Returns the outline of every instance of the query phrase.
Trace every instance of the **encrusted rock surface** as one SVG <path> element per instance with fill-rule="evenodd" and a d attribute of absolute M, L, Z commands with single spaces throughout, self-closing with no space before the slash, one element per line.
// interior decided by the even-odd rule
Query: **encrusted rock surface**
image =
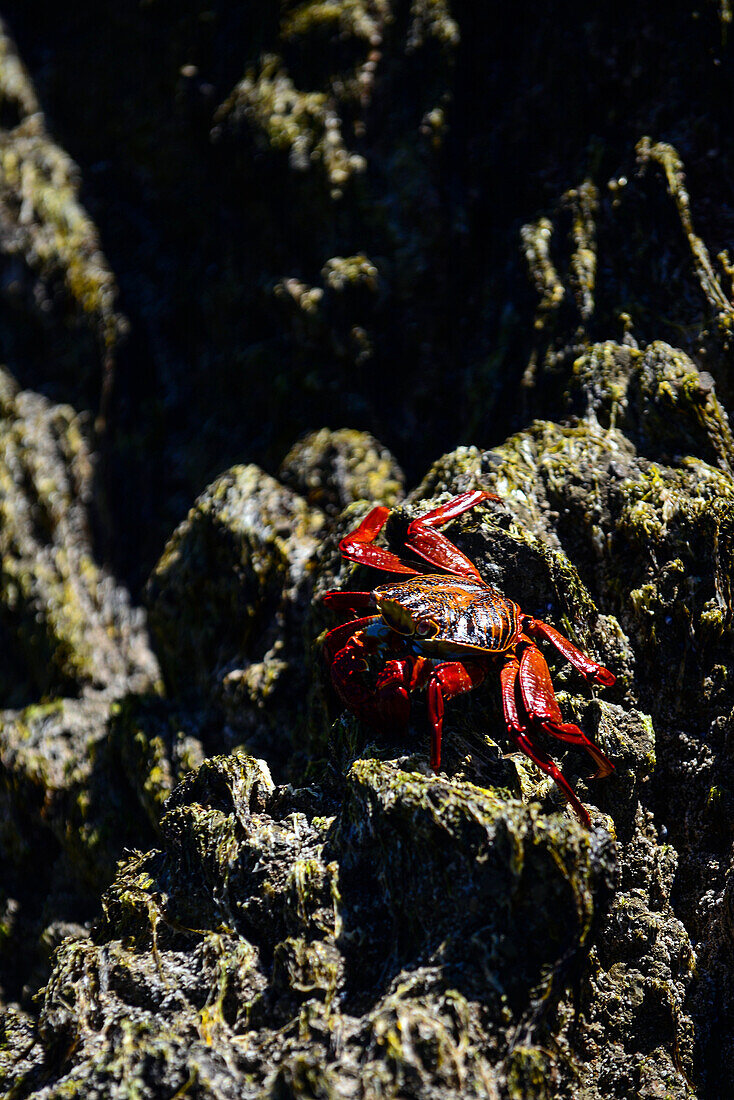
<path fill-rule="evenodd" d="M 373 501 L 351 502 L 335 523 L 254 467 L 234 468 L 211 485 L 173 537 L 149 584 L 150 611 L 171 702 L 128 698 L 93 754 L 106 760 L 102 789 L 126 800 L 139 838 L 156 837 L 153 848 L 128 855 L 119 866 L 90 935 L 71 932 L 57 952 L 31 1043 L 5 1073 L 19 1096 L 110 1095 L 134 1081 L 142 1096 L 159 1097 L 193 1085 L 215 1096 L 264 1095 L 569 1096 L 580 1081 L 586 1097 L 607 1097 L 666 1088 L 671 1096 L 690 1096 L 710 1000 L 731 996 L 721 969 L 701 972 L 701 958 L 720 959 L 721 923 L 702 922 L 695 911 L 705 888 L 712 901 L 726 896 L 726 721 L 734 692 L 726 657 L 730 628 L 732 478 L 692 453 L 656 461 L 636 449 L 655 410 L 636 415 L 633 428 L 602 426 L 591 398 L 585 419 L 565 424 L 538 421 L 491 451 L 463 447 L 438 461 L 384 529 L 397 547 L 406 519 L 451 494 L 482 486 L 503 496 L 460 517 L 445 528 L 491 582 L 616 669 L 618 684 L 597 697 L 549 653 L 561 702 L 616 763 L 613 776 L 591 784 L 581 753 L 550 746 L 593 815 L 589 832 L 569 812 L 558 789 L 507 743 L 496 682 L 449 704 L 441 775 L 427 769 L 427 715 L 418 699 L 408 739 L 382 736 L 341 711 L 310 648 L 325 619 L 318 595 L 337 584 L 367 582 L 339 557 L 335 540 Z M 26 793 L 19 837 L 66 821 L 54 870 L 108 881 L 105 820 L 115 821 L 115 802 L 94 802 L 100 778 L 63 764 L 64 782 L 39 768 L 44 746 L 34 733 L 23 753 L 9 717 L 4 765 L 9 806 L 18 818 L 20 790 L 57 791 L 38 818 Z M 591 347 L 572 382 L 598 393 L 600 375 L 629 360 L 627 347 Z M 257 661 L 281 690 L 228 702 L 222 685 L 237 667 L 243 684 Z M 678 352 L 652 348 L 659 389 L 680 375 Z M 717 404 L 699 436 L 699 450 L 727 435 L 725 415 Z M 29 1034 L 27 1018 L 15 1007 L 5 1016 L 8 1045 Z M 238 737 L 263 755 L 208 756 L 218 740 L 235 747 Z M 312 461 L 345 461 L 323 436 Z M 668 673 L 676 653 L 698 689 Z M 273 784 L 267 758 L 288 783 Z M 713 848 L 702 868 L 700 837 Z M 35 728 L 55 736 L 47 714 Z M 711 784 L 718 752 L 720 783 Z M 703 736 L 707 756 L 693 750 Z"/>
<path fill-rule="evenodd" d="M 89 507 L 93 493 L 93 457 L 86 437 L 84 420 L 70 407 L 54 405 L 36 393 L 21 390 L 8 371 L 0 369 L 0 688 L 6 703 L 24 702 L 55 694 L 72 695 L 88 690 L 143 690 L 153 685 L 158 675 L 156 661 L 149 648 L 143 614 L 130 606 L 129 594 L 96 560 Z"/>
<path fill-rule="evenodd" d="M 728 159 L 721 88 L 730 88 L 727 5 L 668 6 L 677 47 L 656 54 L 656 86 L 649 94 L 621 62 L 633 43 L 644 75 L 661 16 L 639 9 L 614 39 L 604 12 L 549 16 L 532 3 L 522 35 L 448 0 L 311 0 L 266 11 L 234 4 L 169 13 L 156 3 L 110 13 L 110 41 L 135 43 L 161 76 L 118 95 L 119 61 L 80 47 L 98 15 L 92 3 L 69 39 L 8 0 L 45 91 L 65 118 L 61 58 L 87 65 L 75 90 L 79 143 L 98 203 L 123 270 L 134 330 L 126 352 L 114 278 L 90 213 L 80 205 L 78 169 L 51 136 L 38 94 L 5 25 L 0 25 L 0 292 L 3 301 L 0 424 L 0 1093 L 16 1100 L 202 1097 L 341 1100 L 724 1098 L 734 1076 L 734 871 L 734 443 L 726 409 L 732 402 L 729 207 L 712 167 Z M 368 727 L 338 702 L 323 659 L 327 590 L 369 588 L 385 576 L 344 561 L 337 544 L 378 502 L 393 509 L 379 539 L 397 551 L 410 519 L 472 488 L 498 494 L 444 527 L 489 582 L 615 671 L 616 685 L 595 690 L 543 643 L 565 720 L 577 721 L 615 763 L 612 776 L 590 780 L 587 754 L 557 740 L 544 743 L 590 812 L 592 828 L 581 825 L 557 788 L 507 738 L 496 674 L 446 707 L 441 773 L 429 769 L 426 700 L 417 692 L 404 735 Z M 589 114 L 565 110 L 550 71 L 570 81 L 581 56 Z M 94 129 L 105 89 L 128 126 L 121 160 L 110 168 L 122 132 Z M 676 48 L 694 61 L 722 54 L 719 76 L 681 64 Z M 502 161 L 517 146 L 526 175 Z"/>
<path fill-rule="evenodd" d="M 0 97 L 3 113 L 0 122 L 0 253 L 3 355 L 32 362 L 42 348 L 46 353 L 45 371 L 27 373 L 36 384 L 45 383 L 46 392 L 74 396 L 78 404 L 106 407 L 116 346 L 127 324 L 117 308 L 117 285 L 101 248 L 98 231 L 79 199 L 80 173 L 70 156 L 49 137 L 36 92 L 4 22 L 0 18 Z"/>
<path fill-rule="evenodd" d="M 308 434 L 287 453 L 280 466 L 279 478 L 307 499 L 309 504 L 317 506 L 331 515 L 336 515 L 349 504 L 361 500 L 369 500 L 392 507 L 404 494 L 404 476 L 390 452 L 367 433 L 346 429 L 334 431 L 322 429 Z"/>

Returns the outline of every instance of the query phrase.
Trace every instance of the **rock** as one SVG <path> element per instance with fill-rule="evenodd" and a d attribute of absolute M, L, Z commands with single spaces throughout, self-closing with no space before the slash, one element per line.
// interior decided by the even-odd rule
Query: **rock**
<path fill-rule="evenodd" d="M 0 814 L 2 821 L 0 868 L 3 883 L 4 933 L 0 938 L 0 986 L 6 996 L 30 995 L 47 978 L 52 951 L 65 936 L 87 935 L 83 926 L 97 909 L 100 883 L 110 882 L 125 847 L 152 841 L 151 832 L 130 806 L 130 789 L 120 773 L 118 758 L 109 739 L 109 727 L 115 707 L 107 699 L 64 700 L 0 713 Z"/>
<path fill-rule="evenodd" d="M 624 1096 L 630 1081 L 638 1081 L 640 1089 L 656 1090 L 663 1082 L 671 1096 L 688 1097 L 694 1050 L 694 1026 L 685 1005 L 694 983 L 696 962 L 686 930 L 674 915 L 670 902 L 677 857 L 669 847 L 660 845 L 650 818 L 640 814 L 636 823 L 636 837 L 626 847 L 619 887 L 613 906 L 601 921 L 598 947 L 592 951 L 592 974 L 588 991 L 583 996 L 583 1023 L 576 1043 L 586 1054 L 582 1071 L 583 1087 L 612 1096 Z M 644 1043 L 645 1057 L 641 1058 L 630 1041 L 633 1034 Z"/>
<path fill-rule="evenodd" d="M 169 690 L 187 700 L 218 704 L 232 725 L 250 736 L 292 738 L 290 693 L 303 691 L 303 670 L 293 663 L 292 654 L 303 652 L 300 631 L 309 590 L 311 562 L 324 516 L 255 466 L 235 467 L 209 487 L 171 538 L 147 585 L 151 627 L 158 643 L 163 671 Z M 278 696 L 286 725 L 280 724 Z"/>
<path fill-rule="evenodd" d="M 205 493 L 175 535 L 150 583 L 151 614 L 173 703 L 124 703 L 109 743 L 162 847 L 129 856 L 112 883 L 90 940 L 73 933 L 60 944 L 46 990 L 29 1082 L 52 1073 L 59 1088 L 101 1089 L 101 1079 L 137 1079 L 144 1097 L 174 1092 L 195 1076 L 223 1096 L 242 1094 L 242 1074 L 249 1074 L 251 1095 L 307 1089 L 347 1095 L 357 1077 L 376 1090 L 410 1089 L 419 1097 L 466 1081 L 478 1096 L 488 1079 L 498 1091 L 562 1089 L 576 1063 L 591 1090 L 603 1079 L 617 1093 L 631 1080 L 666 1081 L 680 1092 L 693 1068 L 692 947 L 670 901 L 675 852 L 661 844 L 649 807 L 657 805 L 656 783 L 679 768 L 670 721 L 687 713 L 662 687 L 654 657 L 676 626 L 660 612 L 654 636 L 642 631 L 631 591 L 640 566 L 624 565 L 639 532 L 636 509 L 643 505 L 646 545 L 686 553 L 666 499 L 637 486 L 677 485 L 674 506 L 700 525 L 698 570 L 713 593 L 725 589 L 727 573 L 709 510 L 695 510 L 696 493 L 727 501 L 726 475 L 691 456 L 671 468 L 639 455 L 630 437 L 590 415 L 575 426 L 539 422 L 489 453 L 466 447 L 438 461 L 407 505 L 393 509 L 382 536 L 399 549 L 408 521 L 450 494 L 482 486 L 501 492 L 504 504 L 485 503 L 446 525 L 447 533 L 492 583 L 619 672 L 619 687 L 596 699 L 549 653 L 561 704 L 616 763 L 615 774 L 592 785 L 580 778 L 587 761 L 578 750 L 553 743 L 565 774 L 595 816 L 591 832 L 566 811 L 558 788 L 509 747 L 497 691 L 492 683 L 447 707 L 442 777 L 426 776 L 427 720 L 419 699 L 408 737 L 384 737 L 341 715 L 332 726 L 328 757 L 299 788 L 274 787 L 266 765 L 244 755 L 203 759 L 215 746 L 223 714 L 257 728 L 267 757 L 295 777 L 323 742 L 330 703 L 316 661 L 303 663 L 303 646 L 320 617 L 308 618 L 308 597 L 347 580 L 355 569 L 339 559 L 335 540 L 365 512 L 368 502 L 349 503 L 319 548 L 324 514 L 252 466 L 229 471 Z M 236 710 L 223 708 L 222 677 L 263 649 L 274 644 L 311 678 L 311 711 L 297 714 L 292 689 L 259 704 L 250 694 Z M 574 1028 L 569 988 L 587 1006 L 583 1026 Z M 134 1028 L 136 1053 L 122 1054 L 116 1035 Z M 643 1067 L 634 1053 L 643 1032 L 650 1056 Z M 713 714 L 728 690 L 725 678 L 710 699 Z M 679 863 L 692 897 L 697 889 L 685 860 Z M 298 728 L 314 729 L 313 740 L 293 741 Z M 549 1061 L 546 1043 L 553 1034 L 560 1056 Z M 341 1058 L 334 1059 L 333 1035 L 340 1034 Z M 699 586 L 702 612 L 712 596 Z M 89 1004 L 87 988 L 106 990 Z"/>
<path fill-rule="evenodd" d="M 56 969 L 45 991 L 37 1035 L 54 1060 L 31 1070 L 28 1082 L 46 1080 L 39 1094 L 51 1096 L 72 1087 L 92 1093 L 135 1079 L 144 1098 L 180 1088 L 194 1075 L 222 1097 L 309 1087 L 346 1095 L 356 1077 L 396 1090 L 410 1083 L 416 1095 L 430 1095 L 436 1080 L 450 1086 L 465 1078 L 479 1094 L 484 1080 L 497 1078 L 479 1045 L 480 1032 L 495 1043 L 532 1008 L 533 989 L 546 989 L 573 962 L 609 895 L 614 858 L 609 836 L 593 836 L 569 818 L 546 819 L 481 790 L 363 762 L 350 773 L 346 801 L 335 819 L 312 802 L 307 813 L 298 791 L 275 790 L 265 769 L 250 757 L 211 758 L 175 790 L 162 823 L 163 850 L 127 858 L 104 902 L 104 916 L 91 941 L 66 941 L 58 951 Z M 485 1000 L 485 976 L 472 957 L 478 948 L 496 973 L 490 1009 Z M 518 921 L 529 948 L 519 958 L 513 940 Z M 399 939 L 383 938 L 379 929 L 392 926 Z M 468 1026 L 473 1038 L 465 1049 L 461 1037 Z M 339 1034 L 341 1054 L 332 1045 Z"/>
<path fill-rule="evenodd" d="M 44 697 L 98 691 L 122 693 L 127 690 L 144 691 L 156 685 L 159 670 L 150 649 L 143 614 L 131 605 L 129 595 L 96 560 L 89 506 L 93 491 L 93 463 L 83 421 L 69 406 L 59 406 L 32 392 L 20 390 L 8 371 L 0 371 L 0 646 L 0 695 L 6 706 L 16 706 Z"/>
<path fill-rule="evenodd" d="M 4 112 L 0 128 L 0 292 L 4 306 L 2 326 L 3 351 L 25 365 L 37 359 L 40 344 L 44 348 L 43 369 L 31 370 L 24 381 L 42 385 L 51 393 L 75 400 L 80 406 L 107 411 L 116 347 L 128 324 L 117 308 L 117 285 L 101 247 L 96 227 L 79 200 L 80 172 L 72 160 L 49 136 L 34 87 L 4 22 L 0 19 L 0 88 Z"/>
<path fill-rule="evenodd" d="M 734 1051 L 721 1026 L 734 1012 L 732 844 L 734 692 L 731 663 L 734 527 L 730 259 L 720 248 L 732 229 L 726 195 L 731 86 L 726 5 L 638 7 L 624 20 L 574 5 L 498 22 L 489 7 L 428 0 L 191 7 L 87 5 L 70 31 L 58 10 L 4 0 L 38 84 L 35 90 L 4 27 L 0 31 L 0 337 L 12 371 L 0 378 L 0 687 L 7 710 L 0 717 L 0 1090 L 16 1097 L 92 1096 L 343 1097 L 709 1097 L 728 1094 Z M 496 490 L 505 503 L 480 506 L 445 527 L 487 579 L 615 670 L 614 688 L 593 690 L 545 644 L 563 715 L 580 724 L 616 764 L 613 775 L 591 782 L 585 753 L 554 740 L 547 746 L 593 817 L 585 830 L 552 782 L 508 741 L 494 671 L 480 688 L 446 707 L 443 772 L 430 775 L 425 700 L 415 692 L 409 729 L 388 734 L 347 713 L 330 687 L 320 636 L 334 621 L 319 601 L 332 588 L 370 589 L 381 576 L 343 561 L 337 545 L 378 500 L 394 508 L 380 538 L 397 550 L 412 517 L 472 488 Z M 111 359 L 123 328 L 114 279 L 80 195 L 78 170 L 49 135 L 41 102 L 84 167 L 85 188 L 135 325 L 111 394 Z M 148 590 L 164 683 L 130 593 L 158 558 Z M 363 428 L 386 440 L 409 473 L 408 500 L 392 454 Z M 357 429 L 312 431 L 336 415 Z"/>
<path fill-rule="evenodd" d="M 331 515 L 336 515 L 349 504 L 361 500 L 393 506 L 403 495 L 403 475 L 389 451 L 367 433 L 343 429 L 336 431 L 323 430 L 306 435 L 289 451 L 280 467 L 280 479 L 304 497 L 310 505 L 317 507 Z"/>
<path fill-rule="evenodd" d="M 695 455 L 731 476 L 734 469 L 734 441 L 726 413 L 719 402 L 711 375 L 702 371 L 681 351 L 658 341 L 641 350 L 609 343 L 592 347 L 574 363 L 572 394 L 576 389 L 586 402 L 585 416 L 594 415 L 604 427 L 617 427 L 633 440 L 641 454 L 656 458 Z"/>
<path fill-rule="evenodd" d="M 608 838 L 594 838 L 571 819 L 537 818 L 518 804 L 471 784 L 397 771 L 388 764 L 357 761 L 347 776 L 347 793 L 333 842 L 340 857 L 340 889 L 344 910 L 344 934 L 348 941 L 350 928 L 362 941 L 358 957 L 349 968 L 353 980 L 369 987 L 372 974 L 404 967 L 409 970 L 428 959 L 443 969 L 444 981 L 457 982 L 466 996 L 479 997 L 500 1023 L 506 1010 L 521 1014 L 542 974 L 566 964 L 585 937 L 596 908 L 603 907 L 615 864 Z M 491 945 L 492 969 L 497 1002 L 486 1000 L 485 980 L 477 971 L 478 940 Z M 518 955 L 515 929 L 522 928 L 524 951 Z M 356 900 L 351 900 L 352 884 L 359 884 Z"/>

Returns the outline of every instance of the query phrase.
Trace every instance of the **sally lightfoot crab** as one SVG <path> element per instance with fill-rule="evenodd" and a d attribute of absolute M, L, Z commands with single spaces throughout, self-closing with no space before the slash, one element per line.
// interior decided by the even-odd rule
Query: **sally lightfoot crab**
<path fill-rule="evenodd" d="M 408 725 L 411 692 L 425 688 L 431 729 L 431 765 L 436 772 L 440 765 L 444 702 L 481 684 L 491 667 L 499 667 L 503 710 L 508 732 L 518 747 L 560 787 L 582 823 L 590 827 L 590 817 L 553 760 L 537 743 L 538 731 L 585 748 L 596 765 L 595 778 L 610 774 L 614 765 L 577 725 L 563 722 L 545 658 L 535 642 L 549 641 L 586 679 L 608 687 L 615 683 L 615 675 L 578 649 L 555 628 L 521 611 L 519 606 L 481 578 L 476 566 L 436 528 L 485 500 L 500 500 L 493 494 L 480 490 L 463 494 L 413 520 L 408 527 L 404 545 L 416 562 L 412 565 L 374 541 L 390 515 L 387 507 L 374 507 L 358 527 L 340 542 L 340 551 L 346 559 L 409 578 L 381 585 L 370 592 L 328 592 L 324 597 L 325 606 L 351 619 L 327 633 L 324 645 L 334 687 L 346 706 L 373 727 L 401 730 Z"/>

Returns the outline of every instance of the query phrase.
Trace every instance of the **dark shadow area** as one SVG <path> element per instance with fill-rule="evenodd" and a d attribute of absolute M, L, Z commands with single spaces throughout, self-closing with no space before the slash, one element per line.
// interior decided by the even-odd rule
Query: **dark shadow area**
<path fill-rule="evenodd" d="M 110 512 L 103 551 L 135 590 L 142 584 L 171 529 L 210 478 L 235 461 L 254 461 L 274 470 L 293 439 L 314 426 L 347 424 L 372 431 L 391 447 L 413 481 L 435 456 L 467 441 L 490 445 L 537 414 L 552 415 L 553 392 L 518 387 L 532 350 L 526 322 L 534 302 L 519 253 L 518 228 L 590 174 L 603 194 L 610 174 L 634 171 L 634 145 L 643 133 L 674 142 L 694 179 L 704 178 L 713 148 L 727 161 L 731 61 L 723 52 L 716 5 L 601 5 L 526 6 L 509 16 L 492 5 L 455 4 L 461 42 L 449 44 L 427 34 L 419 45 L 407 43 L 408 5 L 395 5 L 395 21 L 382 28 L 372 92 L 364 101 L 336 94 L 345 146 L 366 162 L 334 198 L 321 162 L 301 172 L 248 115 L 216 112 L 263 52 L 278 53 L 296 89 L 333 94 L 335 74 L 353 74 L 369 55 L 370 43 L 346 33 L 338 42 L 316 26 L 285 34 L 271 5 L 149 3 L 133 10 L 83 2 L 71 15 L 44 3 L 8 0 L 3 10 L 35 82 L 52 134 L 82 167 L 83 200 L 97 223 L 132 328 L 119 350 L 101 470 Z M 616 316 L 629 299 L 645 302 L 617 271 L 602 240 L 596 335 L 618 335 Z M 377 285 L 333 289 L 321 273 L 330 258 L 364 254 L 377 269 Z M 46 389 L 48 349 L 25 342 L 4 349 L 22 383 Z M 287 279 L 323 289 L 321 306 L 311 318 L 275 289 Z M 100 386 L 91 379 L 84 390 L 66 396 L 96 411 Z M 97 369 L 92 348 L 83 353 L 91 377 Z M 649 316 L 657 322 L 660 303 L 650 303 Z"/>

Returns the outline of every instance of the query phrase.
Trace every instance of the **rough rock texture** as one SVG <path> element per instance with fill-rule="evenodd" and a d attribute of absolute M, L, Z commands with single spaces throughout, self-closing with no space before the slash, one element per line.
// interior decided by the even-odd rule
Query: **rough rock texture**
<path fill-rule="evenodd" d="M 172 537 L 147 586 L 151 628 L 157 641 L 168 690 L 177 697 L 222 711 L 230 730 L 245 738 L 254 750 L 267 745 L 281 762 L 286 748 L 295 739 L 293 698 L 305 695 L 303 620 L 308 598 L 309 572 L 325 517 L 255 466 L 232 468 L 207 489 Z"/>
<path fill-rule="evenodd" d="M 345 429 L 334 431 L 322 429 L 308 434 L 289 451 L 280 466 L 279 478 L 307 499 L 309 504 L 317 506 L 331 515 L 336 515 L 349 504 L 362 499 L 392 506 L 403 496 L 404 476 L 390 452 L 371 436 L 366 433 Z"/>
<path fill-rule="evenodd" d="M 3 355 L 23 364 L 45 352 L 44 369 L 33 375 L 35 385 L 41 383 L 47 393 L 60 394 L 106 413 L 117 342 L 126 325 L 116 306 L 117 286 L 101 249 L 97 229 L 79 200 L 80 177 L 78 169 L 66 152 L 50 139 L 34 88 L 4 23 L 0 20 L 0 236 L 0 294 L 3 305 L 2 336 Z"/>
<path fill-rule="evenodd" d="M 496 20 L 492 6 L 433 0 L 308 0 L 304 3 L 102 6 L 83 0 L 73 13 L 3 0 L 28 70 L 3 23 L 0 38 L 0 341 L 0 801 L 0 1093 L 13 1098 L 163 1098 L 608 1100 L 726 1098 L 734 1075 L 734 871 L 734 477 L 731 266 L 729 5 L 538 5 Z M 409 520 L 452 496 L 478 487 L 499 494 L 444 528 L 490 582 L 615 671 L 615 687 L 594 690 L 544 643 L 564 719 L 578 722 L 616 764 L 612 776 L 590 780 L 587 754 L 555 739 L 543 742 L 592 816 L 586 830 L 549 780 L 507 738 L 496 674 L 446 707 L 442 771 L 431 773 L 426 698 L 416 692 L 406 732 L 370 727 L 340 705 L 323 660 L 327 590 L 368 590 L 386 576 L 345 562 L 337 544 L 378 502 L 393 508 L 379 540 L 399 552 Z M 127 349 L 121 343 L 115 270 L 132 327 Z M 85 208 L 80 205 L 78 172 L 57 139 L 83 164 Z"/>
<path fill-rule="evenodd" d="M 71 407 L 54 405 L 36 393 L 20 390 L 9 372 L 0 369 L 0 688 L 4 701 L 11 705 L 55 694 L 74 695 L 87 690 L 121 690 L 128 685 L 139 691 L 151 686 L 157 677 L 156 661 L 148 647 L 145 625 L 141 612 L 130 607 L 129 595 L 95 559 L 90 508 L 93 489 L 93 459 L 85 434 L 85 422 Z"/>
<path fill-rule="evenodd" d="M 490 453 L 467 447 L 441 458 L 384 530 L 397 549 L 406 518 L 436 500 L 480 485 L 502 494 L 504 504 L 473 509 L 446 529 L 490 581 L 614 667 L 618 685 L 597 699 L 549 653 L 561 702 L 616 763 L 613 777 L 589 784 L 580 752 L 549 745 L 594 816 L 589 832 L 569 813 L 557 788 L 507 744 L 496 683 L 449 705 L 442 775 L 427 770 L 427 715 L 418 699 L 408 739 L 381 736 L 341 710 L 321 681 L 305 713 L 290 693 L 249 703 L 283 732 L 260 737 L 278 767 L 290 768 L 292 784 L 274 786 L 266 764 L 243 752 L 203 760 L 205 729 L 190 736 L 188 757 L 155 732 L 164 714 L 126 714 L 108 752 L 121 753 L 148 827 L 158 829 L 157 847 L 122 862 L 89 937 L 70 936 L 58 951 L 38 1019 L 37 1039 L 6 1077 L 21 1096 L 108 1095 L 134 1081 L 141 1096 L 168 1096 L 191 1083 L 215 1096 L 268 1095 L 570 1095 L 581 1081 L 585 1096 L 689 1095 L 704 1065 L 709 1000 L 730 996 L 720 968 L 703 974 L 693 945 L 719 959 L 720 927 L 694 915 L 705 885 L 714 903 L 727 889 L 725 870 L 730 834 L 712 833 L 725 793 L 712 799 L 707 781 L 733 691 L 723 652 L 729 643 L 731 559 L 722 557 L 734 495 L 731 477 L 690 454 L 661 463 L 639 454 L 631 436 L 648 437 L 644 410 L 629 433 L 601 425 L 591 402 L 586 419 L 571 425 L 537 422 Z M 326 520 L 263 474 L 236 467 L 211 487 L 173 538 L 151 581 L 151 608 L 171 695 L 213 708 L 209 724 L 225 723 L 218 672 L 253 652 L 253 639 L 280 638 L 287 685 L 297 673 L 322 681 L 317 662 L 303 662 L 323 611 L 303 603 L 304 589 L 317 593 L 350 579 L 354 568 L 340 561 L 334 539 L 367 505 L 349 505 L 317 557 L 312 535 Z M 647 391 L 680 376 L 680 353 L 659 347 L 648 352 Z M 629 356 L 624 345 L 592 347 L 571 378 L 576 391 L 590 371 Z M 683 635 L 691 639 L 687 667 L 697 691 L 668 674 L 673 653 L 686 653 Z M 723 414 L 715 403 L 699 446 L 726 435 Z M 174 758 L 192 770 L 162 805 Z M 304 744 L 328 755 L 303 784 Z M 8 1042 L 28 1031 L 17 1008 L 7 1015 Z M 704 725 L 709 755 L 701 772 L 692 748 Z M 689 831 L 713 846 L 703 870 Z M 247 591 L 251 619 L 230 614 L 240 592 Z M 679 599 L 695 554 L 696 580 Z M 285 742 L 287 714 L 299 740 Z"/>
<path fill-rule="evenodd" d="M 343 802 L 335 818 L 314 792 L 274 787 L 264 766 L 246 756 L 211 759 L 177 789 L 161 822 L 164 849 L 128 858 L 103 902 L 104 916 L 91 940 L 66 941 L 45 994 L 38 1025 L 44 1044 L 62 1055 L 52 1071 L 63 1079 L 39 1089 L 39 1095 L 103 1094 L 135 1082 L 141 1096 L 170 1095 L 191 1081 L 217 1098 L 280 1093 L 292 1079 L 296 1090 L 322 1088 L 330 1094 L 394 1095 L 406 1088 L 418 1094 L 463 1088 L 467 1095 L 482 1095 L 499 1074 L 491 1062 L 502 1059 L 507 1037 L 528 1026 L 557 974 L 576 964 L 596 911 L 610 891 L 614 851 L 607 833 L 595 837 L 567 818 L 540 814 L 466 783 L 450 784 L 373 761 L 357 761 L 346 776 Z M 516 925 L 525 928 L 531 948 L 517 955 Z M 70 1072 L 61 1052 L 69 1043 L 78 1048 Z M 43 1073 L 31 1070 L 24 1087 L 43 1084 Z M 502 1072 L 513 1073 L 518 1054 L 511 1054 Z M 541 1053 L 523 1045 L 523 1061 Z"/>

